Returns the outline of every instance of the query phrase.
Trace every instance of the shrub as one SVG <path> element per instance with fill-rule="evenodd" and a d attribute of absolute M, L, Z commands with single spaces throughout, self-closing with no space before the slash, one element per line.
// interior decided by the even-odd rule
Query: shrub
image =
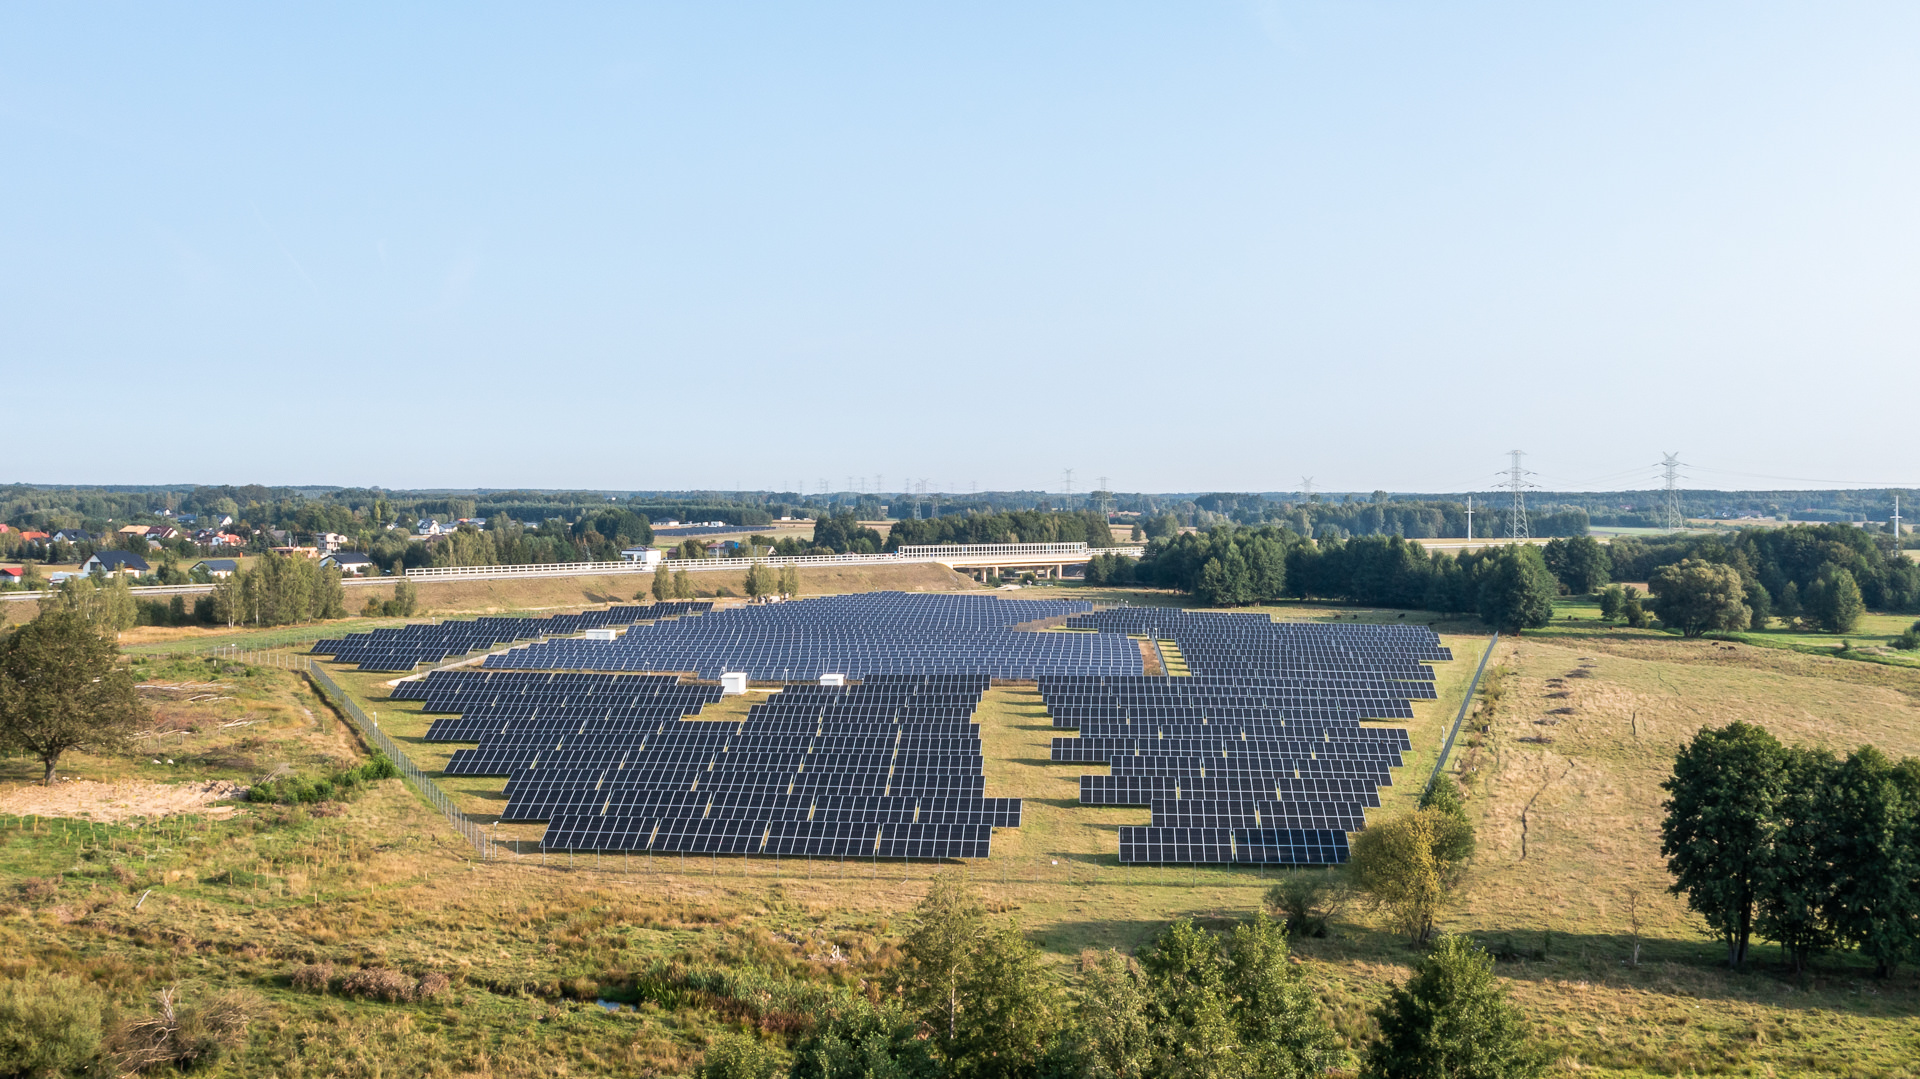
<path fill-rule="evenodd" d="M 414 999 L 424 1002 L 434 999 L 448 991 L 451 986 L 451 980 L 444 974 L 437 972 L 429 972 L 421 976 L 416 984 L 414 992 Z"/>
<path fill-rule="evenodd" d="M 1325 937 L 1329 920 L 1338 913 L 1345 902 L 1347 894 L 1345 882 L 1334 870 L 1307 870 L 1284 871 L 1280 881 L 1266 892 L 1266 903 L 1269 909 L 1282 920 L 1289 937 Z"/>
<path fill-rule="evenodd" d="M 218 991 L 190 1004 L 175 1005 L 176 988 L 170 987 L 157 994 L 155 1013 L 123 1023 L 114 1034 L 115 1061 L 127 1071 L 141 1071 L 164 1066 L 185 1070 L 212 1062 L 244 1044 L 248 1027 L 258 1008 L 256 999 L 242 991 Z"/>
<path fill-rule="evenodd" d="M 1531 1042 L 1520 1015 L 1492 974 L 1492 957 L 1463 937 L 1443 936 L 1406 985 L 1391 987 L 1388 998 L 1375 1011 L 1382 1037 L 1368 1048 L 1360 1074 L 1365 1079 L 1426 1079 L 1432 1075 L 1464 1079 L 1531 1079 L 1546 1072 L 1544 1054 Z"/>
<path fill-rule="evenodd" d="M 324 961 L 317 964 L 304 965 L 295 969 L 290 976 L 290 982 L 294 988 L 305 992 L 324 993 L 331 987 L 334 975 L 333 963 Z"/>
<path fill-rule="evenodd" d="M 709 1047 L 697 1074 L 700 1079 L 771 1079 L 783 1070 L 784 1061 L 779 1051 L 745 1035 L 737 1034 L 725 1034 L 718 1039 Z"/>
<path fill-rule="evenodd" d="M 340 990 L 345 995 L 367 999 L 375 999 L 395 1003 L 413 1000 L 416 992 L 416 982 L 401 972 L 387 968 L 364 968 L 355 971 L 341 979 Z"/>
<path fill-rule="evenodd" d="M 400 774 L 395 764 L 383 754 L 376 752 L 367 763 L 323 777 L 288 777 L 254 785 L 249 789 L 247 797 L 249 802 L 288 805 L 305 804 L 357 796 L 366 784 L 383 779 L 395 778 Z"/>
<path fill-rule="evenodd" d="M 104 993 L 91 984 L 67 975 L 33 976 L 0 981 L 0 1075 L 57 1075 L 82 1069 L 98 1056 L 102 1034 L 102 1014 L 105 1007 Z"/>
<path fill-rule="evenodd" d="M 1920 649 L 1920 621 L 1916 621 L 1891 642 L 1892 647 L 1903 650 L 1913 650 Z"/>

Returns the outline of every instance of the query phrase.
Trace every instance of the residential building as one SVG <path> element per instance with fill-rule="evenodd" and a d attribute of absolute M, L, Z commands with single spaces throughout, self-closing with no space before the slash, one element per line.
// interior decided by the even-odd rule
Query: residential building
<path fill-rule="evenodd" d="M 238 570 L 237 560 L 229 559 L 210 559 L 198 562 L 193 565 L 189 572 L 195 574 L 203 570 L 211 578 L 220 579 L 230 577 Z"/>
<path fill-rule="evenodd" d="M 116 550 L 97 551 L 81 566 L 80 575 L 85 576 L 100 573 L 111 576 L 124 575 L 138 578 L 151 571 L 148 562 L 131 552 Z"/>
<path fill-rule="evenodd" d="M 321 566 L 338 568 L 343 575 L 366 575 L 370 573 L 378 573 L 378 566 L 369 556 L 361 552 L 337 551 L 326 555 L 321 561 Z"/>
<path fill-rule="evenodd" d="M 649 567 L 657 567 L 664 556 L 660 550 L 649 547 L 633 547 L 621 551 L 621 558 L 626 561 L 641 563 Z"/>

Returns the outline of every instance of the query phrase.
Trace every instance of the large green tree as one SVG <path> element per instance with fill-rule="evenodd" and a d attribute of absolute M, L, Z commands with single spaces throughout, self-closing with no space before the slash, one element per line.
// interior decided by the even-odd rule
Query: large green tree
<path fill-rule="evenodd" d="M 1781 758 L 1782 776 L 1771 829 L 1772 839 L 1757 898 L 1756 927 L 1763 937 L 1782 946 L 1794 971 L 1803 971 L 1810 960 L 1836 942 L 1830 915 L 1834 894 L 1832 803 L 1836 761 L 1829 751 L 1796 747 L 1785 750 Z"/>
<path fill-rule="evenodd" d="M 1726 943 L 1730 968 L 1744 965 L 1754 924 L 1755 905 L 1770 870 L 1777 809 L 1783 791 L 1785 750 L 1761 727 L 1735 722 L 1723 728 L 1703 729 L 1677 754 L 1671 776 L 1662 785 L 1669 795 L 1662 830 L 1662 851 L 1675 882 L 1669 890 L 1686 896 L 1689 904 Z"/>
<path fill-rule="evenodd" d="M 1611 560 L 1606 548 L 1589 535 L 1550 540 L 1543 549 L 1544 563 L 1569 593 L 1577 595 L 1590 594 L 1608 583 L 1611 570 Z"/>
<path fill-rule="evenodd" d="M 1504 547 L 1484 569 L 1478 595 L 1478 614 L 1483 621 L 1504 633 L 1517 634 L 1525 629 L 1546 626 L 1551 619 L 1553 601 L 1557 593 L 1557 585 L 1545 566 L 1538 548 L 1526 545 Z"/>
<path fill-rule="evenodd" d="M 972 1079 L 1007 1079 L 1034 1073 L 1060 1030 L 1054 995 L 1038 951 L 1011 922 L 991 923 L 977 897 L 953 874 L 938 875 L 914 913 L 914 922 L 902 945 L 901 986 L 905 1000 L 925 1025 L 935 1052 L 950 1075 Z"/>
<path fill-rule="evenodd" d="M 1353 842 L 1349 861 L 1352 881 L 1378 907 L 1386 911 L 1400 930 L 1413 942 L 1424 941 L 1433 933 L 1437 916 L 1456 890 L 1475 845 L 1471 826 L 1463 813 L 1439 806 L 1429 806 L 1364 829 Z"/>
<path fill-rule="evenodd" d="M 1830 774 L 1823 832 L 1827 839 L 1824 861 L 1832 867 L 1833 881 L 1827 897 L 1828 919 L 1840 936 L 1873 959 L 1882 977 L 1920 950 L 1920 762 L 1910 758 L 1897 764 L 1870 746 L 1849 755 Z"/>
<path fill-rule="evenodd" d="M 1746 588 L 1738 571 L 1731 566 L 1689 558 L 1675 565 L 1664 567 L 1652 575 L 1649 581 L 1655 613 L 1665 625 L 1680 629 L 1684 637 L 1697 637 L 1710 630 L 1736 630 L 1748 628 L 1752 610 L 1745 604 Z"/>
<path fill-rule="evenodd" d="M 0 638 L 0 745 L 32 754 L 44 765 L 43 783 L 51 784 L 60 758 L 67 750 L 85 746 L 108 750 L 124 747 L 149 714 L 138 696 L 132 671 L 119 663 L 114 641 L 79 613 L 54 609 Z"/>
<path fill-rule="evenodd" d="M 1824 566 L 1802 595 L 1803 616 L 1828 633 L 1845 633 L 1854 629 L 1865 612 L 1865 605 L 1856 577 L 1849 569 L 1836 565 Z"/>
<path fill-rule="evenodd" d="M 1525 1028 L 1524 1019 L 1492 972 L 1492 958 L 1466 938 L 1446 935 L 1439 940 L 1406 984 L 1390 988 L 1388 997 L 1375 1012 L 1382 1036 L 1368 1047 L 1360 1074 L 1365 1079 L 1532 1079 L 1546 1072 L 1548 1060 Z"/>

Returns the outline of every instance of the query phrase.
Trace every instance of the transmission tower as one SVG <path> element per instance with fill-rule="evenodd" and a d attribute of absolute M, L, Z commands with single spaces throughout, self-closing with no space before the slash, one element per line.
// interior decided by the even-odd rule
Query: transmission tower
<path fill-rule="evenodd" d="M 1067 467 L 1064 471 L 1064 498 L 1067 509 L 1071 510 L 1073 503 L 1073 475 L 1074 469 Z"/>
<path fill-rule="evenodd" d="M 1675 453 L 1668 453 L 1663 455 L 1661 475 L 1664 481 L 1665 500 L 1664 513 L 1666 530 L 1672 533 L 1681 529 L 1683 522 L 1683 516 L 1680 492 L 1676 483 L 1681 478 L 1678 469 L 1684 466 Z"/>
<path fill-rule="evenodd" d="M 1538 487 L 1525 478 L 1533 473 L 1523 468 L 1521 461 L 1525 451 L 1514 450 L 1509 452 L 1511 464 L 1503 473 L 1507 478 L 1504 484 L 1511 492 L 1512 504 L 1509 523 L 1509 539 L 1517 541 L 1530 541 L 1530 526 L 1525 504 L 1525 490 Z"/>
<path fill-rule="evenodd" d="M 1302 501 L 1311 501 L 1313 493 L 1314 482 L 1312 476 L 1303 476 L 1301 480 Z"/>
<path fill-rule="evenodd" d="M 1099 480 L 1100 488 L 1100 497 L 1098 503 L 1098 508 L 1104 515 L 1111 515 L 1116 503 L 1110 487 L 1109 477 L 1101 476 Z"/>

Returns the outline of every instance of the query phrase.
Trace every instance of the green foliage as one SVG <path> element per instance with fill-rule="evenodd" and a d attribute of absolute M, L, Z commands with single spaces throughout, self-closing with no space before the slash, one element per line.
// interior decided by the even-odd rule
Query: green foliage
<path fill-rule="evenodd" d="M 788 598 L 796 598 L 800 593 L 800 577 L 798 567 L 791 565 L 786 565 L 781 568 L 778 575 L 777 591 Z"/>
<path fill-rule="evenodd" d="M 1684 637 L 1697 637 L 1708 631 L 1746 629 L 1750 623 L 1752 612 L 1745 602 L 1745 587 L 1738 572 L 1730 566 L 1689 559 L 1657 571 L 1649 581 L 1654 597 L 1654 611 L 1667 626 L 1680 629 Z"/>
<path fill-rule="evenodd" d="M 1529 546 L 1506 546 L 1495 556 L 1480 585 L 1478 611 L 1482 621 L 1504 633 L 1517 634 L 1525 629 L 1546 626 L 1551 619 L 1553 601 L 1557 593 L 1557 585 L 1549 573 L 1537 548 Z"/>
<path fill-rule="evenodd" d="M 1854 629 L 1865 612 L 1865 606 L 1861 591 L 1853 574 L 1846 568 L 1831 564 L 1823 567 L 1813 581 L 1804 591 L 1802 601 L 1803 617 L 1825 632 L 1844 633 Z"/>
<path fill-rule="evenodd" d="M 1625 590 L 1619 585 L 1615 584 L 1607 587 L 1600 591 L 1597 598 L 1600 617 L 1604 620 L 1610 622 L 1620 618 L 1624 612 L 1625 598 Z"/>
<path fill-rule="evenodd" d="M 933 1057 L 929 1041 L 921 1036 L 921 1027 L 907 1011 L 892 1001 L 876 1005 L 857 999 L 850 1004 L 834 1007 L 821 1016 L 795 1047 L 791 1079 L 936 1079 L 943 1071 Z"/>
<path fill-rule="evenodd" d="M 114 642 L 81 614 L 56 607 L 0 638 L 0 748 L 29 752 L 45 765 L 44 782 L 51 784 L 59 758 L 68 750 L 86 745 L 109 751 L 124 746 L 148 716 L 130 669 L 119 663 Z"/>
<path fill-rule="evenodd" d="M 106 998 L 99 988 L 84 980 L 66 975 L 30 975 L 0 981 L 0 1073 L 9 1076 L 73 1076 L 85 1073 L 99 1055 Z"/>
<path fill-rule="evenodd" d="M 756 561 L 749 568 L 745 576 L 744 587 L 748 597 L 757 598 L 773 595 L 777 590 L 778 581 L 772 568 L 762 562 Z"/>
<path fill-rule="evenodd" d="M 1337 869 L 1283 869 L 1279 881 L 1264 894 L 1267 910 L 1279 916 L 1290 937 L 1325 937 L 1329 922 L 1345 904 L 1348 890 L 1344 877 Z"/>
<path fill-rule="evenodd" d="M 1771 844 L 1778 804 L 1783 793 L 1785 750 L 1765 729 L 1737 722 L 1722 728 L 1703 729 L 1677 754 L 1672 775 L 1661 785 L 1669 794 L 1662 829 L 1662 853 L 1675 880 L 1670 891 L 1687 896 L 1688 904 L 1727 944 L 1729 966 L 1737 968 L 1745 962 L 1753 926 L 1755 903 L 1770 871 Z"/>
<path fill-rule="evenodd" d="M 1830 922 L 1834 897 L 1834 875 L 1831 863 L 1831 793 L 1836 762 L 1829 751 L 1791 748 L 1780 757 L 1782 776 L 1769 830 L 1771 842 L 1756 898 L 1755 928 L 1763 937 L 1782 946 L 1794 971 L 1802 971 L 1813 957 L 1833 946 L 1838 938 Z"/>
<path fill-rule="evenodd" d="M 993 1079 L 1030 1074 L 1048 1051 L 1060 1027 L 1054 996 L 1039 952 L 1012 923 L 990 924 L 979 901 L 954 873 L 938 876 L 915 911 L 913 926 L 903 942 L 900 975 L 904 1001 L 928 1031 L 934 1054 L 952 1075 Z"/>
<path fill-rule="evenodd" d="M 1521 1015 L 1492 973 L 1492 958 L 1466 938 L 1443 935 L 1406 984 L 1394 987 L 1375 1013 L 1382 1037 L 1367 1049 L 1361 1072 L 1363 1079 L 1530 1079 L 1545 1074 L 1548 1061 L 1527 1032 Z"/>
<path fill-rule="evenodd" d="M 688 572 L 680 569 L 672 574 L 672 597 L 676 600 L 690 600 L 694 598 L 694 590 Z"/>
<path fill-rule="evenodd" d="M 1085 543 L 1091 547 L 1109 547 L 1115 545 L 1105 514 L 1095 511 L 1063 512 L 1039 510 L 1020 510 L 1004 512 L 953 514 L 918 520 L 904 519 L 893 522 L 883 545 L 889 552 L 902 546 L 1016 543 Z M 841 534 L 838 530 L 823 533 L 816 525 L 815 543 L 843 550 L 828 540 Z M 845 526 L 835 525 L 833 529 L 844 530 Z"/>
<path fill-rule="evenodd" d="M 1644 607 L 1640 591 L 1636 586 L 1625 586 L 1622 608 L 1622 615 L 1629 626 L 1635 628 L 1645 628 L 1650 625 L 1651 619 Z"/>
<path fill-rule="evenodd" d="M 1083 978 L 1074 1028 L 1074 1054 L 1086 1079 L 1141 1079 L 1152 1074 L 1153 1052 L 1149 988 L 1139 967 L 1117 951 L 1109 950 L 1098 955 Z"/>
<path fill-rule="evenodd" d="M 749 1035 L 731 1033 L 722 1035 L 708 1049 L 696 1074 L 701 1079 L 773 1079 L 785 1070 L 785 1055 L 780 1050 Z"/>
<path fill-rule="evenodd" d="M 670 575 L 664 568 L 656 567 L 652 574 L 652 579 L 650 589 L 651 597 L 657 602 L 666 601 L 672 597 L 672 591 Z"/>
<path fill-rule="evenodd" d="M 1827 905 L 1828 920 L 1837 935 L 1874 960 L 1882 977 L 1920 950 L 1920 762 L 1910 758 L 1896 764 L 1870 746 L 1851 754 L 1829 773 L 1821 831 L 1827 840 L 1823 853 L 1833 875 Z"/>
<path fill-rule="evenodd" d="M 1148 1067 L 1141 1075 L 1207 1077 L 1230 1076 L 1293 1079 L 1319 1075 L 1335 1062 L 1334 1037 L 1319 1017 L 1316 1003 L 1290 964 L 1285 930 L 1260 912 L 1222 938 L 1183 919 L 1168 926 L 1141 959 Z M 1132 1021 L 1123 1010 L 1105 1025 L 1110 1059 L 1120 1059 Z M 1112 987 L 1109 996 L 1126 1005 L 1130 996 L 1124 985 Z"/>
<path fill-rule="evenodd" d="M 1135 583 L 1138 559 L 1128 556 L 1111 554 L 1091 556 L 1085 572 L 1085 583 L 1098 586 L 1127 586 Z"/>
<path fill-rule="evenodd" d="M 253 785 L 248 791 L 248 802 L 289 805 L 351 799 L 358 796 L 370 782 L 399 777 L 399 770 L 391 760 L 383 754 L 376 752 L 366 764 L 318 777 L 284 777 Z"/>
<path fill-rule="evenodd" d="M 1568 593 L 1576 595 L 1590 594 L 1608 583 L 1612 565 L 1607 548 L 1590 536 L 1551 539 L 1543 548 L 1543 558 L 1546 566 Z"/>
<path fill-rule="evenodd" d="M 74 614 L 106 633 L 119 633 L 137 624 L 138 610 L 126 577 L 119 575 L 107 576 L 98 574 L 87 577 L 69 577 L 56 589 L 49 605 L 54 610 Z"/>
<path fill-rule="evenodd" d="M 1771 595 L 1762 583 L 1756 580 L 1750 580 L 1745 583 L 1745 602 L 1751 613 L 1747 628 L 1758 631 L 1766 629 L 1772 617 L 1773 608 Z"/>
<path fill-rule="evenodd" d="M 879 553 L 887 543 L 876 530 L 862 526 L 856 516 L 850 510 L 830 517 L 823 517 L 816 521 L 813 540 L 814 546 L 827 549 L 834 553 Z M 895 529 L 905 522 L 896 522 Z"/>
<path fill-rule="evenodd" d="M 1920 649 L 1920 621 L 1916 621 L 1891 642 L 1893 648 L 1909 651 Z"/>
<path fill-rule="evenodd" d="M 1385 911 L 1411 942 L 1422 942 L 1432 935 L 1438 912 L 1449 902 L 1463 875 L 1466 861 L 1476 847 L 1472 827 L 1462 813 L 1457 815 L 1439 807 L 1427 807 L 1369 827 L 1355 838 L 1350 851 L 1349 872 L 1356 887 L 1365 893 L 1376 907 Z"/>

